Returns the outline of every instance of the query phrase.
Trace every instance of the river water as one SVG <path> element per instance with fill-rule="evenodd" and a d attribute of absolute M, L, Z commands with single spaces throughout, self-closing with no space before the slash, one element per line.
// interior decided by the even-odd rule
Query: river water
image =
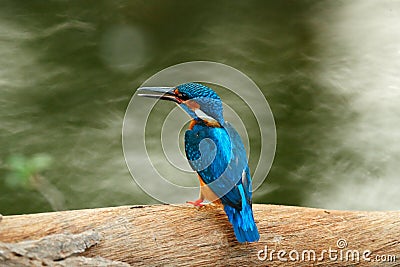
<path fill-rule="evenodd" d="M 199 1 L 2 1 L 0 16 L 0 214 L 14 214 L 131 204 L 150 204 L 158 202 L 142 192 L 133 181 L 125 164 L 121 144 L 121 130 L 125 110 L 137 87 L 155 73 L 174 64 L 197 60 L 215 61 L 229 65 L 248 75 L 260 88 L 268 101 L 275 118 L 277 133 L 277 148 L 274 162 L 265 182 L 254 194 L 254 202 L 343 209 L 378 210 L 399 209 L 400 135 L 400 30 L 400 3 L 396 1 L 250 1 L 242 2 L 220 1 L 211 2 Z M 7 158 L 17 155 L 28 157 L 40 153 L 53 158 L 52 165 L 39 174 L 45 179 L 49 189 L 38 190 L 8 187 L 2 178 L 10 174 Z M 250 167 L 254 168 L 255 160 L 250 156 Z"/>

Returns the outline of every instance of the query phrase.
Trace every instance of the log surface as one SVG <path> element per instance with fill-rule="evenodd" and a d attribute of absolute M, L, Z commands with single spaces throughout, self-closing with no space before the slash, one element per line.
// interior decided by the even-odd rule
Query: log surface
<path fill-rule="evenodd" d="M 22 241 L 17 243 L 6 243 L 0 242 L 0 266 L 15 267 L 57 266 L 61 267 L 78 266 L 102 266 L 125 267 L 130 266 L 127 264 L 109 260 L 100 257 L 90 258 L 91 257 L 76 256 L 76 255 L 85 251 L 91 247 L 97 244 L 101 241 L 101 235 L 95 231 L 89 231 L 91 230 L 78 234 L 56 234 L 46 236 L 39 240 Z"/>
<path fill-rule="evenodd" d="M 36 240 L 54 234 L 78 234 L 90 230 L 100 234 L 102 239 L 80 255 L 86 258 L 100 257 L 106 260 L 123 262 L 131 265 L 162 266 L 280 266 L 400 266 L 400 212 L 331 211 L 319 209 L 253 204 L 254 215 L 261 237 L 259 242 L 243 244 L 237 243 L 232 229 L 221 207 L 209 206 L 198 208 L 186 205 L 125 206 L 119 207 L 56 212 L 26 215 L 4 216 L 0 222 L 0 243 L 14 243 L 30 240 Z M 0 266 L 2 261 L 2 251 L 0 251 Z"/>

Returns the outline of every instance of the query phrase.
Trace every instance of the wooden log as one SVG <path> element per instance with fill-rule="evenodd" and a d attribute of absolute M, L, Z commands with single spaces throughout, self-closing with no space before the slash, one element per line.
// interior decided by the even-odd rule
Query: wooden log
<path fill-rule="evenodd" d="M 253 207 L 255 219 L 261 235 L 260 242 L 241 244 L 237 242 L 232 229 L 221 207 L 209 205 L 201 208 L 184 205 L 124 206 L 120 207 L 80 210 L 24 215 L 4 216 L 0 224 L 0 243 L 12 243 L 38 239 L 55 234 L 77 234 L 87 231 L 94 231 L 102 236 L 101 240 L 80 255 L 86 258 L 100 257 L 105 260 L 118 261 L 132 265 L 161 266 L 169 265 L 180 266 L 308 266 L 400 266 L 400 211 L 378 212 L 350 211 L 338 211 L 285 206 L 255 205 Z M 0 248 L 0 266 L 4 255 Z"/>
<path fill-rule="evenodd" d="M 74 266 L 102 266 L 125 267 L 130 265 L 121 262 L 113 261 L 98 257 L 93 258 L 80 256 L 75 256 L 101 241 L 101 235 L 95 231 L 87 231 L 80 234 L 61 234 L 49 235 L 39 240 L 27 241 L 23 241 L 16 243 L 6 243 L 0 242 L 0 266 L 17 267 L 25 266 L 29 267 L 34 266 L 61 266 L 65 267 Z"/>

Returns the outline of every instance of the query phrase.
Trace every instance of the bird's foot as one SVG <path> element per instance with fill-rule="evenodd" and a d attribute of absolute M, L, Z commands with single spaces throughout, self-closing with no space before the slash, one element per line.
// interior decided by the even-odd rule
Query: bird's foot
<path fill-rule="evenodd" d="M 205 205 L 201 203 L 205 200 L 202 199 L 200 198 L 194 201 L 188 201 L 185 203 L 191 204 L 197 207 L 202 207 Z"/>

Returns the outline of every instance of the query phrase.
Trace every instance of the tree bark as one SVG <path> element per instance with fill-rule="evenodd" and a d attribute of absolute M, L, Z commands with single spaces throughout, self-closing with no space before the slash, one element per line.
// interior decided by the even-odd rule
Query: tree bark
<path fill-rule="evenodd" d="M 210 205 L 200 208 L 184 205 L 156 205 L 154 206 L 128 206 L 24 215 L 4 216 L 0 222 L 0 264 L 6 265 L 7 255 L 18 257 L 25 260 L 26 255 L 20 250 L 7 254 L 14 245 L 27 245 L 23 241 L 46 238 L 51 240 L 62 236 L 63 243 L 58 243 L 53 248 L 46 245 L 47 250 L 55 250 L 51 257 L 41 254 L 34 259 L 44 257 L 48 265 L 61 266 L 62 261 L 67 260 L 73 262 L 69 257 L 81 252 L 79 260 L 89 261 L 93 258 L 106 262 L 103 266 L 111 266 L 110 262 L 132 265 L 161 266 L 169 265 L 180 266 L 302 266 L 400 266 L 400 211 L 376 212 L 350 211 L 338 211 L 296 207 L 267 205 L 253 205 L 254 215 L 261 237 L 259 242 L 242 244 L 237 242 L 232 229 L 221 207 Z M 64 248 L 70 243 L 75 244 L 72 250 L 79 247 L 77 251 L 56 256 L 60 246 Z M 89 238 L 92 242 L 83 241 L 85 246 L 78 246 L 81 236 Z M 38 240 L 37 247 L 35 251 L 43 249 L 43 240 Z"/>

